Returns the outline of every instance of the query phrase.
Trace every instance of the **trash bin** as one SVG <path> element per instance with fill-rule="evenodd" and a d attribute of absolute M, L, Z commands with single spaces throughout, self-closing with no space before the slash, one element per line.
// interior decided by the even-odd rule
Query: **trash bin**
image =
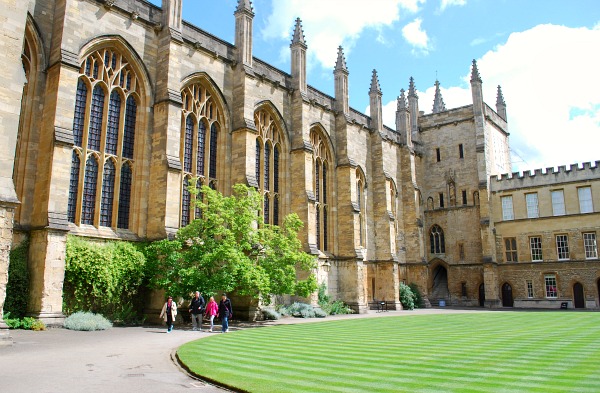
<path fill-rule="evenodd" d="M 446 305 L 446 304 L 445 300 L 440 300 L 439 303 L 439 307 L 445 307 Z"/>

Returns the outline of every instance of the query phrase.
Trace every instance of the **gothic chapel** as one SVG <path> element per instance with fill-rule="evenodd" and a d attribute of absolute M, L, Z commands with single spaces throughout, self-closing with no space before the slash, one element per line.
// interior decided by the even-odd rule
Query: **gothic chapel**
<path fill-rule="evenodd" d="M 305 224 L 301 237 L 305 250 L 318 257 L 317 280 L 326 283 L 329 293 L 363 314 L 374 300 L 385 300 L 391 309 L 400 309 L 399 283 L 416 283 L 429 305 L 500 307 L 598 307 L 600 267 L 596 247 L 600 188 L 598 163 L 512 174 L 505 102 L 499 86 L 495 108 L 483 102 L 483 84 L 475 60 L 471 67 L 472 104 L 457 108 L 446 108 L 437 83 L 432 113 L 421 112 L 414 79 L 398 96 L 395 130 L 382 123 L 382 95 L 376 70 L 370 76 L 370 113 L 364 114 L 349 107 L 348 70 L 341 46 L 334 69 L 334 98 L 307 85 L 306 60 L 307 50 L 300 19 L 295 20 L 290 48 L 291 70 L 282 71 L 253 56 L 252 44 L 254 11 L 249 0 L 239 0 L 235 12 L 235 43 L 228 43 L 182 20 L 182 0 L 163 0 L 161 9 L 143 0 L 8 0 L 0 10 L 2 37 L 0 41 L 0 101 L 0 310 L 5 298 L 10 249 L 26 239 L 29 243 L 30 296 L 28 314 L 50 324 L 62 322 L 62 293 L 67 235 L 134 241 L 164 239 L 199 216 L 187 187 L 191 177 L 227 195 L 236 183 L 248 184 L 264 194 L 263 221 L 277 225 L 287 213 L 296 212 Z M 565 214 L 554 215 L 554 206 L 562 200 Z M 537 217 L 529 215 L 529 208 L 535 204 Z M 158 309 L 163 298 L 148 303 Z"/>

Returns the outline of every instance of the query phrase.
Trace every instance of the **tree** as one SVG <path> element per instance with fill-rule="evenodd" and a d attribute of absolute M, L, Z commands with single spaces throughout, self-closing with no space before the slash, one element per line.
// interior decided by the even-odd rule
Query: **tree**
<path fill-rule="evenodd" d="M 297 270 L 309 272 L 316 266 L 315 258 L 301 250 L 302 245 L 297 235 L 303 224 L 296 214 L 287 215 L 280 227 L 261 223 L 258 213 L 263 199 L 257 191 L 244 185 L 234 185 L 232 196 L 226 197 L 204 185 L 199 192 L 193 185 L 189 191 L 198 193 L 197 204 L 201 218 L 180 229 L 173 240 L 166 239 L 152 243 L 147 250 L 148 263 L 152 272 L 151 286 L 167 290 L 170 295 L 186 297 L 196 289 L 204 293 L 228 292 L 235 291 L 239 294 L 259 297 L 267 303 L 272 295 L 293 294 L 305 297 L 316 290 L 316 279 L 311 272 L 305 280 L 298 280 Z"/>

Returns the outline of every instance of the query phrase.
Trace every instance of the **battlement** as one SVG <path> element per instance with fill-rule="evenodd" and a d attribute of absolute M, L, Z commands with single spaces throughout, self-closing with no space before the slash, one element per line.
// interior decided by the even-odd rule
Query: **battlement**
<path fill-rule="evenodd" d="M 560 183 L 593 180 L 600 180 L 600 160 L 593 162 L 585 162 L 581 164 L 571 164 L 567 169 L 567 165 L 558 166 L 557 169 L 550 167 L 544 169 L 527 170 L 522 172 L 505 173 L 498 176 L 495 175 L 490 177 L 491 190 L 496 191 L 532 187 L 545 186 Z"/>

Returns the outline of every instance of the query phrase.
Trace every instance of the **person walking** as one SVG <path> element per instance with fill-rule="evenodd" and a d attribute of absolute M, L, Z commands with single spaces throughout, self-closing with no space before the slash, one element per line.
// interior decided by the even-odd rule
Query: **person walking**
<path fill-rule="evenodd" d="M 200 292 L 196 290 L 194 298 L 191 299 L 189 311 L 191 316 L 192 321 L 193 331 L 197 330 L 201 331 L 202 319 L 204 311 L 205 305 L 205 301 Z"/>
<path fill-rule="evenodd" d="M 220 302 L 218 308 L 218 316 L 222 322 L 222 332 L 225 333 L 229 331 L 228 321 L 232 316 L 232 308 L 231 301 L 228 299 L 226 294 L 223 294 Z"/>
<path fill-rule="evenodd" d="M 173 302 L 172 296 L 168 296 L 167 302 L 164 304 L 159 317 L 164 318 L 167 328 L 167 333 L 171 332 L 173 328 L 173 323 L 177 314 L 177 306 L 175 302 Z"/>
<path fill-rule="evenodd" d="M 214 319 L 215 317 L 218 313 L 218 306 L 213 296 L 211 296 L 208 303 L 206 307 L 205 315 L 210 318 L 210 330 L 208 331 L 212 332 L 214 327 Z"/>

